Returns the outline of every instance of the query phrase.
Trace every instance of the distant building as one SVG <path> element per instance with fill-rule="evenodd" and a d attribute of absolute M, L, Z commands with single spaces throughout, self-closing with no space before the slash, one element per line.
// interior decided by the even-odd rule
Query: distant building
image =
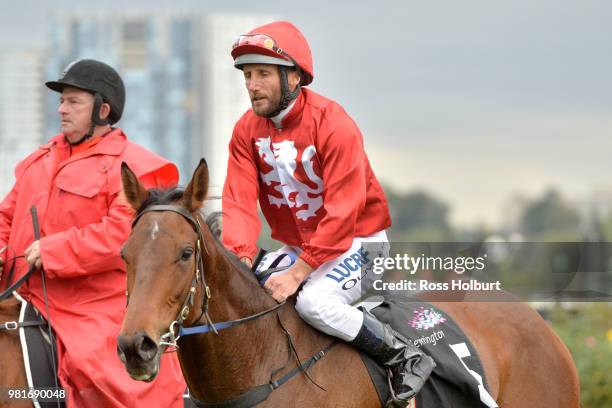
<path fill-rule="evenodd" d="M 274 20 L 274 16 L 251 15 L 213 14 L 205 17 L 202 31 L 203 59 L 202 82 L 207 85 L 201 107 L 201 116 L 203 120 L 203 130 L 204 136 L 202 149 L 195 153 L 206 158 L 211 173 L 210 196 L 216 196 L 220 195 L 227 171 L 228 147 L 234 125 L 243 113 L 249 108 L 250 104 L 242 74 L 233 65 L 233 60 L 230 54 L 232 44 L 239 34 L 243 34 L 258 26 Z M 196 163 L 197 158 L 193 157 L 193 162 Z"/>
<path fill-rule="evenodd" d="M 0 52 L 0 200 L 8 193 L 14 182 L 14 169 L 17 163 L 34 150 L 43 140 L 43 100 L 45 92 L 43 77 L 43 56 L 41 51 L 24 51 L 20 52 Z"/>
<path fill-rule="evenodd" d="M 183 184 L 189 179 L 200 157 L 205 156 L 211 168 L 211 195 L 217 195 L 225 177 L 227 156 L 226 150 L 234 123 L 248 107 L 248 100 L 241 75 L 233 68 L 230 50 L 233 39 L 258 24 L 270 21 L 270 16 L 243 16 L 228 14 L 210 14 L 164 10 L 158 11 L 95 12 L 82 10 L 61 13 L 50 23 L 48 47 L 52 52 L 46 66 L 46 78 L 56 79 L 68 63 L 79 58 L 97 58 L 117 68 L 124 80 L 127 90 L 126 110 L 118 126 L 124 129 L 129 138 L 177 163 L 180 169 Z M 46 107 L 46 134 L 49 138 L 59 130 L 56 116 L 57 96 L 48 95 Z"/>
<path fill-rule="evenodd" d="M 181 171 L 186 171 L 190 158 L 189 154 L 191 147 L 200 137 L 197 115 L 192 106 L 201 89 L 197 73 L 200 68 L 196 42 L 197 23 L 191 15 L 152 14 L 148 12 L 94 12 L 89 11 L 62 12 L 50 24 L 49 49 L 53 50 L 47 63 L 46 76 L 55 79 L 71 61 L 83 58 L 99 59 L 115 67 L 121 74 L 127 89 L 126 108 L 118 126 L 124 129 L 129 138 L 158 153 L 162 154 L 178 164 Z M 47 100 L 46 129 L 48 138 L 59 132 L 56 117 L 56 96 L 50 95 Z"/>

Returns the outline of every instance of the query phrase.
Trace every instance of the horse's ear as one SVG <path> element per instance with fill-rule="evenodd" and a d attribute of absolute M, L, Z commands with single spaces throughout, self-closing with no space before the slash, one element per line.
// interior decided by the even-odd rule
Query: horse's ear
<path fill-rule="evenodd" d="M 128 202 L 135 211 L 139 209 L 141 205 L 149 196 L 149 192 L 139 181 L 137 177 L 125 162 L 122 162 L 121 169 L 121 176 L 124 194 Z"/>
<path fill-rule="evenodd" d="M 201 207 L 206 196 L 209 183 L 209 173 L 207 164 L 205 159 L 202 157 L 183 195 L 183 205 L 191 212 L 195 211 Z"/>

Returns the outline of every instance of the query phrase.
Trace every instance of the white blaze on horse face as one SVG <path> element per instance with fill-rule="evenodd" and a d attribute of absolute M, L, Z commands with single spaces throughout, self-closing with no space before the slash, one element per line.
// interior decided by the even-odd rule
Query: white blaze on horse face
<path fill-rule="evenodd" d="M 294 141 L 287 140 L 276 143 L 271 143 L 271 137 L 257 139 L 256 145 L 260 156 L 273 169 L 267 173 L 260 172 L 261 180 L 268 186 L 277 183 L 273 188 L 283 195 L 283 199 L 268 194 L 269 203 L 279 208 L 283 205 L 300 208 L 296 213 L 297 219 L 306 220 L 315 216 L 318 209 L 322 207 L 323 203 L 322 195 L 324 188 L 322 179 L 313 170 L 313 159 L 316 154 L 316 148 L 312 145 L 306 147 L 302 153 L 300 161 L 306 175 L 312 183 L 316 185 L 314 189 L 299 181 L 295 176 L 295 171 L 298 165 L 298 151 Z"/>
<path fill-rule="evenodd" d="M 159 227 L 157 221 L 155 221 L 153 226 L 151 230 L 151 240 L 155 240 L 156 239 L 159 232 Z"/>

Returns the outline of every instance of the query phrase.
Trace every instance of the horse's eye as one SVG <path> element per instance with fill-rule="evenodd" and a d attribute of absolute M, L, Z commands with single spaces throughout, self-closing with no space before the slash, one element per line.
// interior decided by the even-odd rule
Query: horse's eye
<path fill-rule="evenodd" d="M 182 253 L 181 256 L 181 260 L 183 261 L 187 261 L 190 259 L 194 252 L 192 248 L 185 248 Z"/>

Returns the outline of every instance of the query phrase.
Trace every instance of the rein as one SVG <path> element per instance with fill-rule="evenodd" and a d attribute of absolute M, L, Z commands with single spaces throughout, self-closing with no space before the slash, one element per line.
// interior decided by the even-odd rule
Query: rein
<path fill-rule="evenodd" d="M 14 283 L 6 289 L 0 293 L 0 301 L 9 298 L 15 290 L 17 290 L 24 282 L 28 280 L 31 275 L 36 271 L 36 267 L 33 265 L 31 265 L 28 270 L 28 272 L 21 277 Z M 11 279 L 14 272 L 15 266 L 15 258 L 13 259 L 12 265 L 9 271 L 7 280 L 9 283 Z"/>
<path fill-rule="evenodd" d="M 28 280 L 31 275 L 36 271 L 36 267 L 31 264 L 26 274 L 21 277 L 15 282 L 6 289 L 0 293 L 0 301 L 9 298 L 15 290 L 17 290 L 24 282 Z M 31 213 L 34 231 L 35 240 L 40 240 L 40 231 L 36 207 L 32 206 L 31 209 Z M 25 258 L 24 254 L 19 256 L 13 256 L 11 266 L 8 273 L 7 278 L 9 284 L 12 279 L 15 270 L 16 262 L 16 258 Z M 0 254 L 5 251 L 8 245 L 0 250 Z"/>
<path fill-rule="evenodd" d="M 30 265 L 28 272 L 21 277 L 14 283 L 6 289 L 0 293 L 0 301 L 6 299 L 11 296 L 13 292 L 19 288 L 24 282 L 28 280 L 31 275 L 36 271 L 36 267 L 34 265 Z M 30 209 L 32 220 L 35 240 L 40 240 L 40 230 L 36 206 L 32 206 Z M 14 274 L 17 258 L 23 258 L 26 256 L 22 255 L 20 256 L 13 256 L 12 260 L 12 264 L 7 276 L 7 281 L 10 283 Z M 44 272 L 41 276 L 43 280 L 43 289 L 46 298 L 46 289 L 44 286 Z M 5 251 L 8 246 L 1 249 L 0 254 Z"/>
<path fill-rule="evenodd" d="M 11 265 L 6 276 L 6 279 L 9 284 L 11 282 L 15 271 L 17 259 L 21 258 L 25 258 L 25 255 L 23 255 L 17 256 L 15 252 L 10 246 L 11 245 L 7 245 L 0 249 L 0 256 L 6 251 L 10 249 L 12 251 L 13 255 L 11 259 L 10 265 Z M 1 273 L 3 274 L 0 274 L 0 280 L 4 279 L 2 275 L 5 273 Z M 5 264 L 3 264 L 3 268 L 4 267 L 8 266 Z"/>
<path fill-rule="evenodd" d="M 168 332 L 161 336 L 159 346 L 166 345 L 178 349 L 177 340 L 184 336 L 214 332 L 217 336 L 219 331 L 231 328 L 256 319 L 279 309 L 285 305 L 285 301 L 261 312 L 239 319 L 214 324 L 208 313 L 209 302 L 212 296 L 211 288 L 206 284 L 202 252 L 202 248 L 208 253 L 203 237 L 200 221 L 184 208 L 176 205 L 152 205 L 138 214 L 132 222 L 132 230 L 143 215 L 148 212 L 157 212 L 170 211 L 179 214 L 189 222 L 196 232 L 198 237 L 196 245 L 196 267 L 190 288 L 177 317 L 169 326 Z M 217 403 L 207 403 L 191 397 L 194 404 L 200 408 L 247 408 L 252 407 L 266 400 L 272 392 L 302 371 L 316 385 L 320 388 L 310 377 L 307 372 L 308 368 L 325 356 L 328 351 L 337 344 L 336 339 L 305 362 L 301 363 L 296 351 L 290 334 L 284 327 L 277 313 L 279 322 L 288 339 L 290 357 L 292 350 L 295 354 L 299 365 L 276 381 L 271 378 L 284 367 L 273 371 L 269 383 L 258 385 L 235 398 Z M 203 315 L 206 320 L 206 324 L 188 327 L 184 327 L 183 323 L 194 304 L 194 298 L 197 286 L 201 281 L 204 291 L 204 302 L 202 314 L 196 321 L 200 321 Z M 284 268 L 273 268 L 265 273 L 265 277 Z M 178 335 L 174 333 L 178 326 Z"/>

